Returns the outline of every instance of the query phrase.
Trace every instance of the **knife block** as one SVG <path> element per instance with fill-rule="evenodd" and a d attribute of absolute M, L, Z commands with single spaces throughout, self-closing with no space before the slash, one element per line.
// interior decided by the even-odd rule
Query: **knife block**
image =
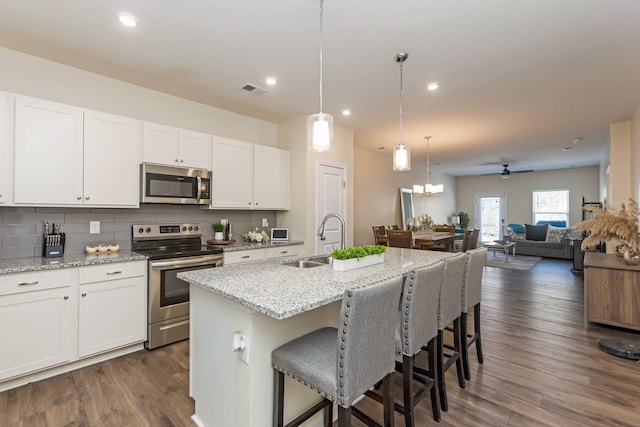
<path fill-rule="evenodd" d="M 64 254 L 65 237 L 65 233 L 61 233 L 57 235 L 49 235 L 49 237 L 56 236 L 59 240 L 56 244 L 52 244 L 48 240 L 46 234 L 43 238 L 42 256 L 46 258 L 62 257 Z"/>

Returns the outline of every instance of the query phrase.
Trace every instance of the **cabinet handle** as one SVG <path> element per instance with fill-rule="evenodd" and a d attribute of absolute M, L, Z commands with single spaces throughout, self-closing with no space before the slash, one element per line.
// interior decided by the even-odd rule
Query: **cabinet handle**
<path fill-rule="evenodd" d="M 77 200 L 81 200 L 83 198 L 81 196 L 77 196 Z"/>
<path fill-rule="evenodd" d="M 82 293 L 81 295 L 82 297 L 86 297 L 87 294 L 86 293 Z"/>
<path fill-rule="evenodd" d="M 112 272 L 108 272 L 105 274 L 110 275 L 120 274 L 123 272 L 121 271 L 114 271 Z"/>
<path fill-rule="evenodd" d="M 244 256 L 240 257 L 243 259 L 250 258 L 250 255 L 246 255 Z"/>
<path fill-rule="evenodd" d="M 64 300 L 68 300 L 69 298 L 69 296 L 64 296 L 64 298 L 63 296 Z"/>
<path fill-rule="evenodd" d="M 258 202 L 255 202 L 256 207 L 258 204 Z"/>
<path fill-rule="evenodd" d="M 281 254 L 285 254 L 288 253 L 288 250 L 283 250 L 285 251 L 281 251 Z"/>
<path fill-rule="evenodd" d="M 39 281 L 36 281 L 32 282 L 27 282 L 19 283 L 18 286 L 25 286 L 36 285 L 40 282 Z"/>
<path fill-rule="evenodd" d="M 249 202 L 248 201 L 248 205 L 251 205 L 253 203 Z"/>
<path fill-rule="evenodd" d="M 175 162 L 179 162 L 179 159 L 175 159 Z"/>
<path fill-rule="evenodd" d="M 85 199 L 88 200 L 91 198 L 88 196 L 86 196 Z"/>
<path fill-rule="evenodd" d="M 180 159 L 180 163 L 183 163 L 185 161 L 182 159 Z"/>

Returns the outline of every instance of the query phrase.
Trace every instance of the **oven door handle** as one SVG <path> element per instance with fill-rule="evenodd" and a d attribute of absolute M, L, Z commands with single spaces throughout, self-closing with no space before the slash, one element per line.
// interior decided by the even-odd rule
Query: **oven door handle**
<path fill-rule="evenodd" d="M 213 257 L 209 256 L 202 257 L 191 257 L 183 259 L 162 260 L 158 261 L 152 261 L 150 265 L 151 268 L 164 269 L 168 269 L 176 267 L 179 268 L 197 266 L 206 265 L 217 266 L 221 266 L 223 258 L 218 256 Z"/>

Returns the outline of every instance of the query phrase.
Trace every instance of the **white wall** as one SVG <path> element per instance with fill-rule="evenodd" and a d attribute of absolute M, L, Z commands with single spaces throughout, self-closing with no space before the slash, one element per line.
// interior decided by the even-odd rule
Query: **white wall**
<path fill-rule="evenodd" d="M 424 184 L 426 180 L 426 160 L 422 162 L 412 158 L 412 170 L 404 172 L 394 172 L 392 168 L 392 158 L 388 152 L 383 154 L 361 148 L 355 147 L 355 192 L 354 196 L 356 220 L 355 227 L 355 245 L 374 244 L 372 226 L 397 224 L 401 226 L 400 188 L 413 188 L 413 184 Z M 455 210 L 455 178 L 432 170 L 429 182 L 433 184 L 444 184 L 444 193 L 439 196 L 429 198 L 416 196 L 414 200 L 415 216 L 425 213 L 430 215 L 436 223 L 446 223 L 448 218 Z"/>
<path fill-rule="evenodd" d="M 532 194 L 533 190 L 569 189 L 570 193 L 570 224 L 574 224 L 582 220 L 582 196 L 588 201 L 599 201 L 599 166 L 584 167 L 517 174 L 513 174 L 510 179 L 502 179 L 498 174 L 490 175 L 457 177 L 457 205 L 459 209 L 468 213 L 470 217 L 470 226 L 473 226 L 475 218 L 474 211 L 474 205 L 475 195 L 481 193 L 506 193 L 507 201 L 506 223 L 531 223 L 533 219 L 532 204 Z"/>
<path fill-rule="evenodd" d="M 611 123 L 610 128 L 610 167 L 609 180 L 607 192 L 607 203 L 615 208 L 619 208 L 622 203 L 626 203 L 629 197 L 632 197 L 634 184 L 633 183 L 634 176 L 632 166 L 633 159 L 632 152 L 631 129 L 631 121 L 627 120 L 621 122 Z"/>
<path fill-rule="evenodd" d="M 278 127 L 279 136 L 278 141 L 278 147 L 289 150 L 291 163 L 290 208 L 288 212 L 278 212 L 278 222 L 281 226 L 289 228 L 292 238 L 305 240 L 305 254 L 315 254 L 317 237 L 315 233 L 322 218 L 316 218 L 316 169 L 319 161 L 345 166 L 346 170 L 347 198 L 346 209 L 346 247 L 354 246 L 354 189 L 354 154 L 353 131 L 334 125 L 334 147 L 333 151 L 321 153 L 312 152 L 307 149 L 306 134 L 306 115 L 281 124 Z"/>
<path fill-rule="evenodd" d="M 0 48 L 0 90 L 59 102 L 95 110 L 168 125 L 270 146 L 277 146 L 277 125 L 272 123 L 187 100 L 96 74 L 4 48 Z"/>

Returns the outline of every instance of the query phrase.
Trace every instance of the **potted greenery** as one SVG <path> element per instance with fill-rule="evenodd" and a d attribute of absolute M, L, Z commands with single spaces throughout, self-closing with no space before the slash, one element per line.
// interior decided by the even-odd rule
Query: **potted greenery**
<path fill-rule="evenodd" d="M 224 233 L 225 227 L 223 224 L 219 223 L 213 223 L 212 226 L 214 230 L 214 240 L 216 240 L 220 241 L 224 240 Z"/>
<path fill-rule="evenodd" d="M 331 257 L 333 258 L 333 270 L 346 271 L 358 268 L 366 267 L 372 265 L 384 262 L 384 253 L 388 247 L 380 245 L 370 245 L 336 250 L 331 253 Z"/>
<path fill-rule="evenodd" d="M 470 220 L 469 215 L 465 212 L 461 211 L 457 213 L 457 217 L 458 215 L 460 219 L 460 228 L 464 230 L 466 230 L 469 224 Z"/>

